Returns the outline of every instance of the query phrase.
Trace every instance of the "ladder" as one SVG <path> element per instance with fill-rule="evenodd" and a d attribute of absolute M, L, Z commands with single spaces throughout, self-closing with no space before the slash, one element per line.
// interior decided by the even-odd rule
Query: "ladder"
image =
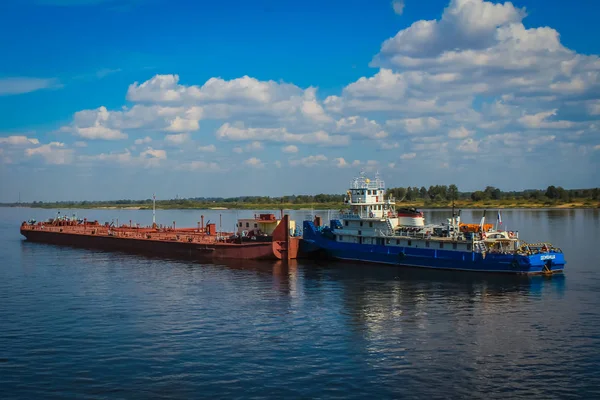
<path fill-rule="evenodd" d="M 388 218 L 386 218 L 386 221 L 388 229 L 390 235 L 392 235 L 394 234 L 394 230 L 390 219 Z"/>

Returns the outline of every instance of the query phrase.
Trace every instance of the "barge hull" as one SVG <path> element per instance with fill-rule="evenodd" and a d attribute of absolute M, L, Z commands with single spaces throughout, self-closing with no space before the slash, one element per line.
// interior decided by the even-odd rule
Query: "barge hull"
<path fill-rule="evenodd" d="M 197 243 L 175 242 L 106 236 L 100 236 L 65 233 L 37 230 L 21 229 L 21 234 L 26 237 L 29 241 L 88 248 L 95 248 L 105 250 L 115 250 L 159 255 L 173 257 L 183 257 L 201 260 L 228 259 L 279 259 L 274 253 L 272 242 L 260 242 L 239 244 L 221 243 Z"/>

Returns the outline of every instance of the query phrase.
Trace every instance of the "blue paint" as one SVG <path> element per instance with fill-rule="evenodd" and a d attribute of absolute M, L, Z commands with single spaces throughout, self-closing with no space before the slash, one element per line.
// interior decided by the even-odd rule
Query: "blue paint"
<path fill-rule="evenodd" d="M 485 258 L 481 253 L 469 251 L 462 251 L 395 246 L 350 243 L 338 242 L 324 235 L 322 231 L 316 228 L 312 221 L 303 221 L 303 244 L 301 248 L 305 255 L 321 251 L 327 256 L 335 259 L 361 261 L 386 264 L 425 268 L 489 272 L 496 272 L 522 274 L 537 274 L 542 273 L 545 263 L 541 258 L 543 254 L 523 255 L 501 254 L 486 254 Z M 551 253 L 552 257 L 550 268 L 552 272 L 559 272 L 564 269 L 565 261 L 563 253 Z"/>

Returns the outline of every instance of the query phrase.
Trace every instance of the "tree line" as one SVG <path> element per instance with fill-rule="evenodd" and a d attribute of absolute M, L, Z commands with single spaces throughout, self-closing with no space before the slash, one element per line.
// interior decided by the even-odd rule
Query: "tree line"
<path fill-rule="evenodd" d="M 455 184 L 449 185 L 434 185 L 427 187 L 397 187 L 388 189 L 387 194 L 392 196 L 399 202 L 449 203 L 454 200 L 469 201 L 477 202 L 506 200 L 548 202 L 569 202 L 577 200 L 600 200 L 600 188 L 580 189 L 566 189 L 552 185 L 542 190 L 505 191 L 489 185 L 484 189 L 471 192 L 461 192 Z M 316 195 L 295 195 L 275 197 L 267 196 L 243 196 L 226 198 L 220 197 L 206 197 L 180 198 L 156 201 L 159 206 L 171 208 L 191 208 L 199 206 L 222 206 L 231 207 L 247 205 L 261 205 L 294 204 L 298 205 L 315 204 L 338 204 L 343 202 L 346 195 L 342 194 L 318 194 Z M 127 199 L 105 201 L 72 201 L 50 202 L 34 201 L 30 203 L 4 203 L 3 206 L 14 206 L 19 205 L 37 207 L 65 206 L 88 207 L 119 206 L 140 206 L 151 207 L 152 199 L 131 200 Z"/>

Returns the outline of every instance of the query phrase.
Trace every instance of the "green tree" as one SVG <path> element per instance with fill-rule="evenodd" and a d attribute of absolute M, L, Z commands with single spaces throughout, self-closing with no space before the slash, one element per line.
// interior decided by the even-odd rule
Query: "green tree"
<path fill-rule="evenodd" d="M 484 200 L 486 196 L 484 192 L 482 191 L 476 191 L 471 194 L 471 199 L 476 202 Z"/>
<path fill-rule="evenodd" d="M 451 201 L 454 201 L 458 199 L 459 193 L 457 186 L 454 184 L 452 184 L 448 186 L 447 195 L 447 199 Z"/>

